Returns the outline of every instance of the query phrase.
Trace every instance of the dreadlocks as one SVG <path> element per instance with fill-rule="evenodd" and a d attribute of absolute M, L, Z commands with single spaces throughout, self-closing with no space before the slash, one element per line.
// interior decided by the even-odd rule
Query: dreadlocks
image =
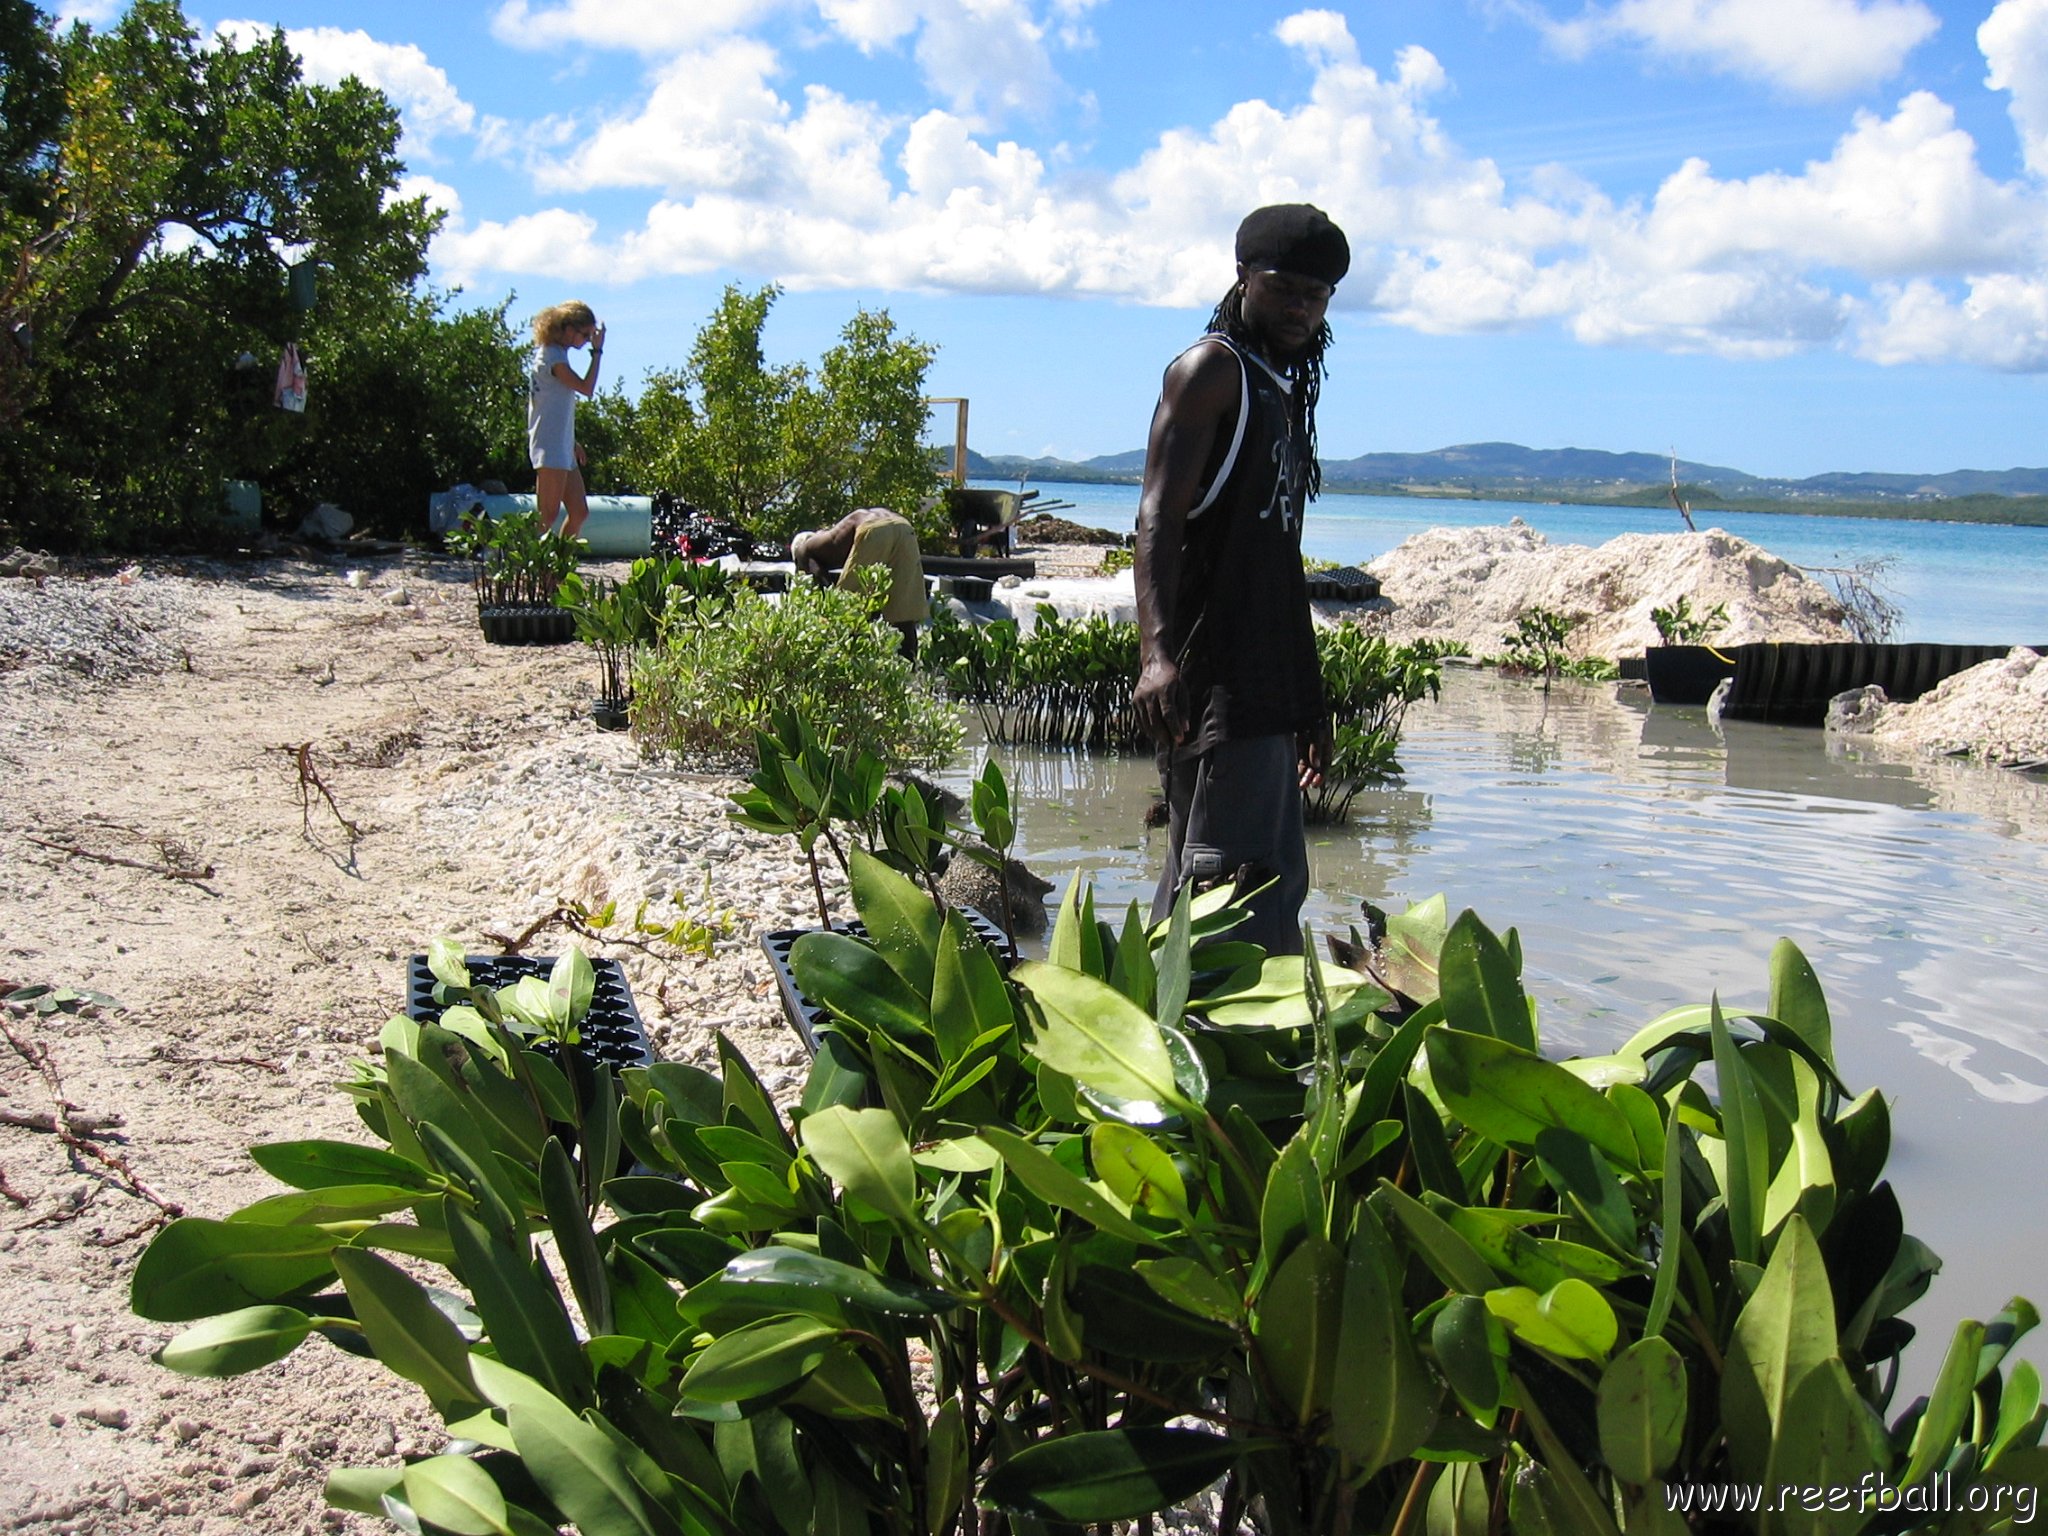
<path fill-rule="evenodd" d="M 1286 371 L 1294 385 L 1289 394 L 1289 408 L 1294 428 L 1308 448 L 1308 495 L 1312 499 L 1320 494 L 1321 471 L 1317 446 L 1315 411 L 1325 370 L 1325 354 L 1335 338 L 1326 319 L 1320 326 L 1303 356 Z M 1252 334 L 1243 317 L 1244 284 L 1240 278 L 1213 311 L 1207 328 L 1212 332 L 1220 332 L 1246 347 L 1254 346 Z"/>

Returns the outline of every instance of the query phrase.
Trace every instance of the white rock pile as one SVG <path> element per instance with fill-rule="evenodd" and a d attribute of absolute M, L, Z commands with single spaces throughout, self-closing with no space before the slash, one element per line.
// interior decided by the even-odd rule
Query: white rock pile
<path fill-rule="evenodd" d="M 2048 767 L 2048 661 L 2030 649 L 2016 646 L 2006 657 L 1988 661 L 1948 678 L 1919 700 L 1909 703 L 1883 703 L 1857 721 L 1878 744 L 1937 754 L 1975 756 L 1992 763 L 2039 768 Z"/>
<path fill-rule="evenodd" d="M 1747 541 L 1717 529 L 1693 533 L 1624 534 L 1598 547 L 1555 545 L 1518 518 L 1503 526 L 1433 529 L 1411 538 L 1367 567 L 1382 583 L 1382 598 L 1362 608 L 1375 628 L 1397 641 L 1432 638 L 1462 641 L 1476 656 L 1499 654 L 1522 613 L 1543 608 L 1576 621 L 1565 646 L 1573 657 L 1634 655 L 1661 641 L 1650 612 L 1685 598 L 1697 616 L 1724 605 L 1727 620 L 1708 635 L 1709 643 L 1733 645 L 1756 641 L 1821 642 L 1849 640 L 1841 605 L 1825 588 L 1795 567 Z"/>

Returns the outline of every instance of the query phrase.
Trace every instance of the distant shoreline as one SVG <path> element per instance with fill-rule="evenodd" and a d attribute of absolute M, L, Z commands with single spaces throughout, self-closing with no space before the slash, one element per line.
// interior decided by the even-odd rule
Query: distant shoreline
<path fill-rule="evenodd" d="M 2048 496 L 2011 496 L 1988 494 L 1904 503 L 1886 501 L 1746 499 L 1722 496 L 1684 485 L 1680 490 L 1694 514 L 1728 513 L 1793 516 L 1825 516 L 1880 520 L 2048 528 Z M 1625 510 L 1669 505 L 1669 490 L 1648 487 L 1619 496 L 1574 495 L 1564 490 L 1541 490 L 1383 485 L 1325 485 L 1325 495 L 1371 496 L 1426 501 L 1485 501 Z M 1140 485 L 1137 475 L 1114 473 L 1083 475 L 1068 473 L 1057 476 L 1028 476 L 1026 485 Z M 1017 483 L 1010 477 L 981 474 L 977 479 L 1008 484 Z"/>

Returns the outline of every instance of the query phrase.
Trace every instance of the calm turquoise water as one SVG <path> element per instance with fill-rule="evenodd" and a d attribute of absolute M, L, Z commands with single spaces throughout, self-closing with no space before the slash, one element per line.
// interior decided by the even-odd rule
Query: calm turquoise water
<path fill-rule="evenodd" d="M 1795 515 L 1695 513 L 1699 527 L 1721 527 L 1801 567 L 1844 566 L 1879 557 L 1893 561 L 1881 579 L 1881 591 L 1904 611 L 1895 639 L 1902 642 L 2048 644 L 2048 529 Z M 1429 527 L 1501 524 L 1518 516 L 1556 543 L 1598 545 L 1623 533 L 1683 531 L 1675 511 L 1329 494 L 1309 512 L 1304 548 L 1312 556 L 1361 566 Z M 1085 525 L 1128 531 L 1135 523 L 1137 486 L 1043 482 L 1039 500 L 1071 500 L 1075 508 L 1060 514 Z"/>

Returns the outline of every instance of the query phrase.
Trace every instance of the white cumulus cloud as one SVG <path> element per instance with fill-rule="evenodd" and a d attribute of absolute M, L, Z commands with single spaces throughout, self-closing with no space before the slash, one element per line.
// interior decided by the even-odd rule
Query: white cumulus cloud
<path fill-rule="evenodd" d="M 556 208 L 503 221 L 487 220 L 471 228 L 452 218 L 433 242 L 432 257 L 438 270 L 454 283 L 468 285 L 478 273 L 520 272 L 562 280 L 601 281 L 614 277 L 617 254 L 597 239 L 597 222 L 586 215 Z"/>
<path fill-rule="evenodd" d="M 1888 119 L 1861 113 L 1827 160 L 1810 164 L 1799 175 L 1771 172 L 1738 181 L 1718 181 L 1700 159 L 1689 160 L 1660 187 L 1640 231 L 1646 265 L 1711 266 L 1747 256 L 1771 258 L 1806 267 L 1840 267 L 1875 276 L 1957 272 L 2026 257 L 2039 235 L 2041 209 L 2012 187 L 1988 178 L 1977 164 L 1975 142 L 1955 124 L 1953 110 L 1929 93 L 1915 92 Z"/>
<path fill-rule="evenodd" d="M 1977 39 L 1988 64 L 1987 86 L 2010 93 L 2010 113 L 2020 138 L 2025 164 L 2038 176 L 2048 176 L 2048 0 L 2000 0 L 1978 30 Z"/>
<path fill-rule="evenodd" d="M 1859 327 L 1857 351 L 1879 363 L 1958 363 L 2016 372 L 2048 372 L 2048 277 L 2037 274 L 2001 273 L 1972 278 L 1959 296 L 1926 279 L 1882 287 Z"/>
<path fill-rule="evenodd" d="M 300 56 L 307 81 L 331 87 L 352 76 L 381 91 L 398 107 L 410 147 L 431 154 L 434 139 L 443 133 L 468 134 L 477 126 L 476 110 L 462 99 L 442 69 L 434 65 L 417 45 L 382 43 L 363 31 L 324 26 L 286 29 L 286 43 Z M 270 26 L 245 19 L 220 22 L 215 31 L 243 48 L 270 33 Z"/>
<path fill-rule="evenodd" d="M 1052 46 L 1070 49 L 1091 45 L 1083 19 L 1096 0 L 1051 0 L 1041 12 L 1028 0 L 817 0 L 818 14 L 838 37 L 868 54 L 909 44 L 927 89 L 957 113 L 996 120 L 1016 114 L 1042 115 L 1067 93 L 1052 60 Z"/>
<path fill-rule="evenodd" d="M 798 86 L 767 43 L 732 36 L 679 52 L 653 69 L 645 97 L 600 122 L 547 121 L 528 128 L 544 188 L 648 188 L 656 198 L 637 229 L 605 234 L 588 215 L 557 209 L 466 229 L 456 217 L 435 247 L 437 262 L 457 270 L 626 279 L 723 271 L 759 274 L 794 287 L 1063 294 L 1206 310 L 1231 280 L 1231 236 L 1244 211 L 1265 201 L 1310 201 L 1326 209 L 1349 234 L 1354 260 L 1336 305 L 1434 334 L 1553 325 L 1586 342 L 1756 358 L 1833 347 L 1884 362 L 1956 360 L 1987 367 L 2048 371 L 2048 192 L 2035 180 L 1992 177 L 1949 104 L 1927 91 L 1907 92 L 1890 112 L 1857 112 L 1826 154 L 1798 167 L 1728 178 L 1703 159 L 1684 160 L 1648 195 L 1621 201 L 1559 167 L 1512 184 L 1492 160 L 1463 151 L 1435 116 L 1434 100 L 1451 86 L 1441 61 L 1418 46 L 1369 63 L 1340 12 L 1315 8 L 1286 17 L 1273 33 L 1311 72 L 1308 91 L 1289 100 L 1241 100 L 1207 121 L 1165 131 L 1120 170 L 1076 172 L 1060 152 L 992 132 L 977 112 L 941 104 L 910 118 L 818 85 Z M 2004 0 L 1983 43 L 1995 83 L 2021 105 L 2048 101 L 2048 74 L 2028 63 L 2032 25 L 2048 0 Z M 842 0 L 840 21 L 878 46 L 897 46 L 928 24 L 927 0 Z"/>
<path fill-rule="evenodd" d="M 462 200 L 457 189 L 433 177 L 415 173 L 401 177 L 391 196 L 393 201 L 424 199 L 429 208 L 451 216 L 459 215 L 462 208 Z"/>
<path fill-rule="evenodd" d="M 1609 42 L 1632 42 L 1660 55 L 1767 82 L 1780 89 L 1804 95 L 1827 96 L 1868 88 L 1896 74 L 1908 54 L 1937 31 L 1940 19 L 1920 0 L 1617 0 L 1612 5 L 1590 5 L 1581 16 L 1559 22 L 1540 6 L 1524 3 L 1513 8 L 1532 19 L 1558 48 L 1575 57 Z"/>
<path fill-rule="evenodd" d="M 707 192 L 807 209 L 856 221 L 891 195 L 881 156 L 892 124 L 876 110 L 815 85 L 806 90 L 801 110 L 784 101 L 771 82 L 778 65 L 772 49 L 752 40 L 731 39 L 669 61 L 657 72 L 652 90 L 636 113 L 602 123 L 560 158 L 544 163 L 538 176 L 544 187 L 647 186 L 682 194 Z"/>
<path fill-rule="evenodd" d="M 541 51 L 583 46 L 623 50 L 659 56 L 701 46 L 709 41 L 742 32 L 777 8 L 780 0 L 569 0 L 536 6 L 531 0 L 505 0 L 492 14 L 491 31 L 500 41 L 519 48 Z"/>

